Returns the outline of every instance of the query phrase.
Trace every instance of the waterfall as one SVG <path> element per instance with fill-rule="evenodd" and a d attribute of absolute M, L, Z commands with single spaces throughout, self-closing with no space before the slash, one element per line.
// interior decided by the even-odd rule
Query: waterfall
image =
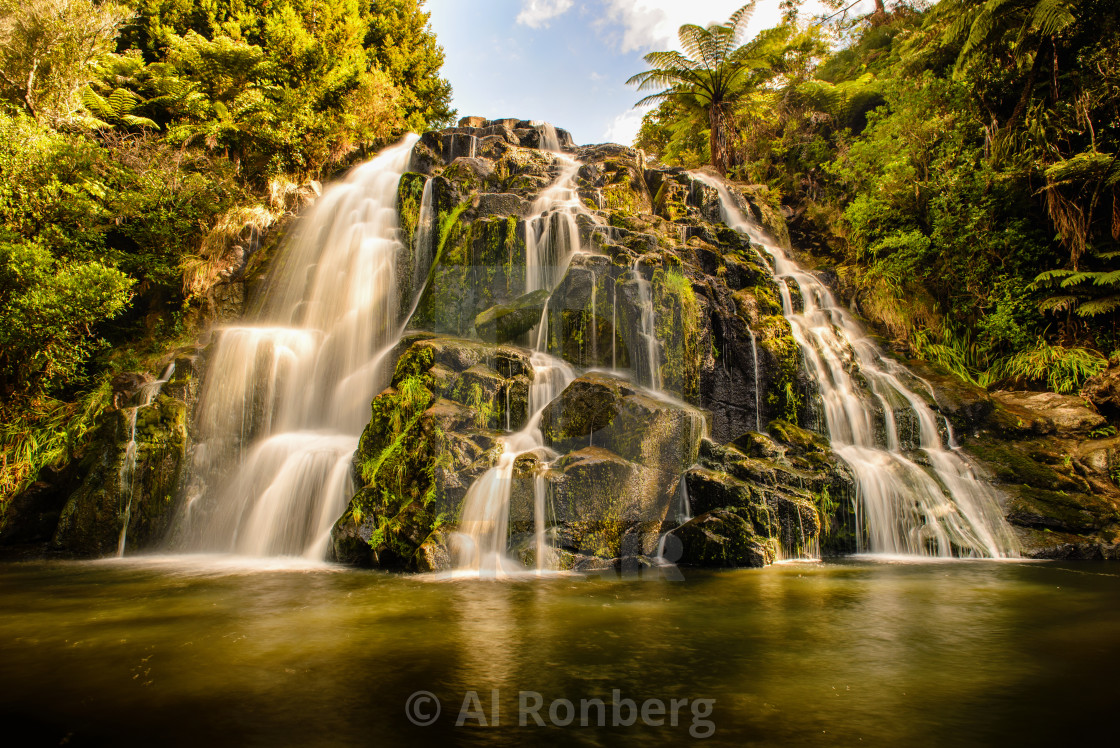
<path fill-rule="evenodd" d="M 760 391 L 759 390 L 760 382 L 756 335 L 753 330 L 748 326 L 748 332 L 751 342 L 754 384 L 756 432 L 762 432 L 761 425 Z M 726 361 L 726 354 L 723 359 Z"/>
<path fill-rule="evenodd" d="M 479 140 L 476 136 L 460 132 L 444 133 L 441 139 L 441 156 L 446 163 L 450 163 L 460 157 L 472 158 L 476 156 Z M 465 148 L 461 145 L 465 142 Z"/>
<path fill-rule="evenodd" d="M 943 446 L 936 418 L 928 405 L 902 382 L 902 377 L 913 378 L 902 365 L 887 360 L 848 311 L 842 308 L 819 278 L 801 268 L 755 224 L 747 219 L 721 181 L 696 173 L 694 177 L 718 190 L 724 221 L 762 247 L 773 260 L 774 273 L 781 292 L 783 308 L 808 369 L 820 388 L 825 424 L 834 451 L 850 466 L 857 483 L 856 509 L 859 550 L 876 553 L 933 556 L 1007 557 L 1017 555 L 1017 544 L 1001 512 L 995 492 L 978 478 L 952 441 L 948 450 Z M 918 424 L 918 449 L 930 463 L 928 470 L 919 465 L 897 435 L 896 418 L 912 414 Z M 857 381 L 858 376 L 883 412 L 885 441 L 877 440 L 875 411 Z M 794 282 L 801 291 L 802 308 L 795 311 L 789 284 Z"/>
<path fill-rule="evenodd" d="M 576 376 L 574 369 L 565 362 L 546 354 L 548 339 L 548 309 L 546 304 L 535 338 L 537 348 L 530 358 L 534 374 L 529 393 L 529 418 L 521 430 L 502 439 L 503 451 L 497 463 L 471 485 L 464 500 L 458 531 L 452 541 L 453 561 L 457 574 L 491 576 L 521 572 L 521 566 L 507 556 L 508 522 L 514 463 L 519 455 L 546 447 L 538 425 L 544 409 Z M 526 290 L 553 289 L 562 277 L 572 256 L 581 250 L 575 215 L 587 211 L 580 202 L 575 179 L 581 163 L 557 153 L 561 169 L 557 179 L 537 197 L 533 204 L 533 214 L 526 222 Z M 548 551 L 545 539 L 547 479 L 541 474 L 534 477 L 534 526 L 538 572 L 545 568 Z"/>
<path fill-rule="evenodd" d="M 117 557 L 123 557 L 127 539 L 127 532 L 131 517 L 131 507 L 135 491 L 134 480 L 135 475 L 137 444 L 135 438 L 135 430 L 138 407 L 127 408 L 129 423 L 129 439 L 118 476 L 121 495 L 128 496 L 122 514 L 122 524 L 118 540 Z"/>
<path fill-rule="evenodd" d="M 542 289 L 553 289 L 563 276 L 571 256 L 581 250 L 576 214 L 587 211 L 579 199 L 576 176 L 581 165 L 578 161 L 557 153 L 561 168 L 558 178 L 536 198 L 532 206 L 532 215 L 526 219 L 526 292 Z"/>
<path fill-rule="evenodd" d="M 678 525 L 684 524 L 692 519 L 691 506 L 687 485 L 686 477 L 687 471 L 679 477 L 678 492 L 679 507 L 678 512 Z"/>
<path fill-rule="evenodd" d="M 561 151 L 558 134 L 556 128 L 550 123 L 538 121 L 534 121 L 529 123 L 541 133 L 540 146 L 541 150 L 550 151 L 556 153 Z"/>
<path fill-rule="evenodd" d="M 196 415 L 199 439 L 191 469 L 192 489 L 175 531 L 175 546 L 188 551 L 222 551 L 256 555 L 300 555 L 323 558 L 331 528 L 353 494 L 350 462 L 374 395 L 388 383 L 387 356 L 402 333 L 396 261 L 402 249 L 397 211 L 397 187 L 417 137 L 412 136 L 351 171 L 341 183 L 329 187 L 298 224 L 276 260 L 251 322 L 216 330 Z M 416 278 L 421 268 L 409 269 Z"/>
<path fill-rule="evenodd" d="M 660 391 L 662 387 L 660 367 L 661 342 L 657 339 L 655 326 L 656 322 L 650 283 L 644 276 L 639 267 L 641 257 L 634 260 L 631 270 L 631 275 L 637 286 L 640 318 L 640 326 L 637 332 L 641 346 L 645 350 L 646 368 L 644 372 L 638 370 L 635 362 L 635 378 L 641 383 L 656 391 Z"/>
<path fill-rule="evenodd" d="M 590 306 L 590 341 L 592 365 L 598 365 L 598 360 L 597 317 L 597 296 L 598 278 L 592 279 Z"/>
<path fill-rule="evenodd" d="M 434 239 L 438 234 L 437 216 L 433 193 L 434 179 L 427 179 L 423 188 L 416 229 L 413 240 L 413 261 L 411 290 L 412 296 L 409 311 L 403 321 L 406 325 L 411 318 L 422 297 L 427 284 L 434 256 Z"/>
<path fill-rule="evenodd" d="M 617 331 L 617 283 L 612 283 L 612 309 L 611 332 L 611 370 L 617 370 L 617 355 L 616 346 L 618 334 Z"/>
<path fill-rule="evenodd" d="M 175 365 L 172 361 L 159 378 L 140 387 L 136 395 L 136 405 L 125 409 L 128 414 L 129 439 L 126 445 L 125 453 L 118 476 L 120 494 L 127 497 L 122 513 L 122 524 L 118 539 L 117 557 L 124 557 L 127 541 L 127 533 L 131 518 L 131 509 L 135 494 L 135 480 L 137 449 L 136 436 L 136 421 L 139 410 L 149 406 L 175 371 Z"/>
<path fill-rule="evenodd" d="M 471 575 L 494 576 L 519 572 L 522 567 L 507 556 L 509 509 L 514 463 L 521 454 L 545 447 L 539 425 L 543 411 L 576 376 L 574 369 L 565 362 L 539 351 L 530 357 L 534 375 L 529 392 L 529 419 L 521 430 L 502 439 L 503 451 L 496 465 L 487 471 L 471 485 L 464 500 L 458 532 L 451 542 L 455 569 Z M 534 503 L 537 569 L 544 569 L 547 552 L 545 540 L 545 495 L 547 484 L 543 474 L 534 479 Z"/>

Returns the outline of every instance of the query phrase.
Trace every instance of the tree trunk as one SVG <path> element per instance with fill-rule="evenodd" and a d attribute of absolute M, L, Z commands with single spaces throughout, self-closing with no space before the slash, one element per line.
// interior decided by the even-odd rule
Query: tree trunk
<path fill-rule="evenodd" d="M 722 106 L 713 103 L 709 108 L 711 166 L 719 172 L 721 176 L 726 176 L 727 168 L 727 129 Z"/>
<path fill-rule="evenodd" d="M 886 14 L 885 4 L 885 0 L 875 0 L 875 14 Z"/>
<path fill-rule="evenodd" d="M 1032 66 L 1028 74 L 1026 83 L 1024 87 L 1019 100 L 1009 119 L 1004 125 L 1002 129 L 1003 132 L 1010 132 L 1019 119 L 1024 115 L 1028 104 L 1040 69 L 1044 51 L 1043 49 L 1044 41 L 1036 52 Z"/>

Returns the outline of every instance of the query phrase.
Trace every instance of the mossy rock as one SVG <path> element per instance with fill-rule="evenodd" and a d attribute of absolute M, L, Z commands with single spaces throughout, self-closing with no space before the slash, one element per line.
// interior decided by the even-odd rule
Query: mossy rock
<path fill-rule="evenodd" d="M 680 541 L 682 552 L 678 564 L 689 566 L 712 567 L 763 567 L 772 563 L 777 557 L 775 543 L 755 533 L 751 524 L 734 510 L 719 509 L 701 515 L 671 532 Z"/>
<path fill-rule="evenodd" d="M 776 241 L 781 246 L 788 249 L 790 245 L 789 230 L 783 215 L 779 193 L 765 185 L 733 185 L 731 189 L 732 193 L 738 192 L 749 206 L 752 213 L 762 226 Z"/>
<path fill-rule="evenodd" d="M 689 402 L 699 403 L 700 368 L 701 312 L 692 281 L 678 269 L 661 267 L 654 271 L 651 285 L 655 315 L 655 333 L 660 343 L 661 361 L 659 366 L 662 389 L 673 393 Z"/>
<path fill-rule="evenodd" d="M 485 217 L 469 222 L 460 213 L 458 217 L 450 214 L 441 219 L 441 246 L 428 278 L 427 287 L 417 306 L 412 322 L 416 328 L 462 336 L 473 334 L 476 317 L 488 308 L 509 303 L 523 295 L 525 287 L 525 246 L 523 221 L 517 216 Z"/>
<path fill-rule="evenodd" d="M 104 556 L 116 553 L 124 525 L 127 520 L 126 553 L 150 547 L 164 537 L 176 509 L 182 471 L 185 467 L 188 444 L 186 403 L 161 393 L 152 404 L 135 410 L 135 453 L 128 471 L 131 408 L 113 411 L 107 414 L 81 464 L 85 479 L 63 508 L 51 543 L 54 549 L 81 556 Z"/>
<path fill-rule="evenodd" d="M 997 406 L 993 418 L 996 428 L 1010 434 L 1054 434 L 1064 437 L 1080 437 L 1107 425 L 1107 420 L 1088 405 L 1084 398 L 1050 392 L 1019 392 L 997 391 L 992 396 Z"/>
<path fill-rule="evenodd" d="M 769 423 L 768 428 L 771 434 L 776 438 L 793 449 L 799 455 L 818 453 L 824 454 L 830 451 L 830 446 L 827 439 L 820 435 L 802 428 L 797 425 L 781 419 L 776 419 Z"/>
<path fill-rule="evenodd" d="M 415 336 L 399 356 L 391 385 L 371 402 L 371 420 L 363 432 L 355 456 L 355 469 L 362 486 L 332 530 L 331 552 L 333 559 L 350 564 L 419 571 L 446 568 L 450 561 L 447 545 L 469 486 L 498 460 L 501 450 L 499 427 L 519 428 L 527 416 L 527 399 L 532 368 L 525 353 L 517 349 L 455 338 Z"/>
<path fill-rule="evenodd" d="M 637 527 L 652 530 L 654 539 L 665 507 L 658 505 L 657 497 L 642 491 L 644 479 L 642 467 L 600 447 L 586 447 L 559 458 L 554 467 L 553 500 L 558 528 L 557 537 L 559 547 L 568 552 L 605 558 L 616 558 L 628 551 L 641 553 L 642 549 L 624 548 L 623 540 L 628 530 Z"/>
<path fill-rule="evenodd" d="M 741 435 L 731 442 L 731 445 L 742 451 L 744 455 L 764 459 L 781 459 L 785 454 L 787 449 L 783 447 L 767 434 L 756 432 L 748 432 Z"/>
<path fill-rule="evenodd" d="M 573 257 L 563 276 L 551 294 L 548 304 L 548 347 L 549 351 L 579 366 L 588 367 L 600 366 L 626 368 L 629 364 L 629 350 L 626 338 L 619 333 L 620 323 L 619 304 L 625 304 L 625 299 L 620 299 L 614 281 L 626 271 L 613 263 L 611 258 L 603 255 L 580 254 Z"/>
<path fill-rule="evenodd" d="M 1009 521 L 1022 526 L 1081 535 L 1101 530 L 1120 522 L 1120 508 L 1106 499 L 1087 494 L 1048 490 L 1026 485 L 1007 488 L 1010 495 L 1007 511 Z"/>

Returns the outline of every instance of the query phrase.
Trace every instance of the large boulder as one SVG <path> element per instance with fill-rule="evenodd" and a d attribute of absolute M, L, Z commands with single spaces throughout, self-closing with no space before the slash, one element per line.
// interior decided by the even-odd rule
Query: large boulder
<path fill-rule="evenodd" d="M 638 151 L 614 144 L 602 144 L 579 148 L 575 157 L 582 163 L 579 173 L 580 195 L 590 201 L 599 209 L 635 214 L 652 214 L 652 203 L 646 182 L 644 164 Z"/>
<path fill-rule="evenodd" d="M 1039 434 L 1052 434 L 1064 437 L 1085 435 L 1107 424 L 1107 420 L 1093 409 L 1087 406 L 1084 398 L 1050 392 L 996 391 L 992 396 L 999 407 L 996 417 L 998 427 L 1006 431 Z"/>
<path fill-rule="evenodd" d="M 609 558 L 655 554 L 659 535 L 668 517 L 675 517 L 681 473 L 695 461 L 705 428 L 705 413 L 684 403 L 656 397 L 616 376 L 595 372 L 577 378 L 542 412 L 541 429 L 548 447 L 563 455 L 551 466 L 551 483 L 561 548 L 572 553 Z"/>
<path fill-rule="evenodd" d="M 752 524 L 734 510 L 718 509 L 698 516 L 671 532 L 680 542 L 682 553 L 679 563 L 705 567 L 760 567 L 768 565 L 776 559 L 773 543 L 767 538 L 756 533 Z"/>
<path fill-rule="evenodd" d="M 591 372 L 574 380 L 542 414 L 541 427 L 546 443 L 561 453 L 586 445 L 603 447 L 629 460 L 639 461 L 675 475 L 694 462 L 705 427 L 705 413 L 684 403 L 664 398 L 634 386 L 619 376 L 601 372 Z"/>
<path fill-rule="evenodd" d="M 777 420 L 769 426 L 781 441 L 759 432 L 744 433 L 733 444 L 721 445 L 706 439 L 701 444 L 699 462 L 683 475 L 690 513 L 708 518 L 699 523 L 690 522 L 673 532 L 681 538 L 684 550 L 680 563 L 702 565 L 757 565 L 783 558 L 814 557 L 819 554 L 854 551 L 854 531 L 850 509 L 854 483 L 846 468 L 833 454 L 823 438 Z M 716 517 L 728 532 L 700 531 L 700 527 L 713 527 Z M 765 547 L 765 554 L 759 555 L 758 547 Z"/>
<path fill-rule="evenodd" d="M 470 485 L 495 463 L 501 452 L 500 432 L 519 428 L 527 416 L 528 390 L 534 372 L 526 354 L 518 349 L 447 337 L 414 336 L 405 342 L 389 388 L 373 399 L 370 422 L 362 434 L 355 457 L 355 471 L 360 488 L 331 532 L 331 558 L 354 565 L 427 571 L 450 568 L 450 556 L 447 543 Z"/>
<path fill-rule="evenodd" d="M 985 416 L 956 431 L 961 445 L 983 472 L 990 476 L 1004 498 L 1004 510 L 1025 555 L 1038 558 L 1104 558 L 1116 556 L 1120 534 L 1120 440 L 1104 418 L 1082 398 L 1055 393 L 1002 391 L 991 394 L 993 408 Z"/>

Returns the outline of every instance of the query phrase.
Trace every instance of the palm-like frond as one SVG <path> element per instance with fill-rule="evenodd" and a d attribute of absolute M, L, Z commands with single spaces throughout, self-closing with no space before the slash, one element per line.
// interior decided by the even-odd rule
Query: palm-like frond
<path fill-rule="evenodd" d="M 1052 312 L 1065 312 L 1071 310 L 1081 300 L 1078 296 L 1066 295 L 1064 296 L 1057 296 L 1049 297 L 1040 302 L 1038 306 L 1039 310 L 1043 312 L 1051 311 Z"/>
<path fill-rule="evenodd" d="M 654 91 L 638 101 L 636 107 L 674 99 L 684 101 L 691 99 L 707 108 L 711 124 L 712 162 L 718 169 L 724 165 L 728 141 L 727 118 L 730 105 L 744 94 L 740 81 L 746 71 L 763 65 L 748 45 L 741 45 L 742 38 L 757 1 L 752 0 L 736 10 L 726 24 L 713 24 L 705 28 L 694 24 L 686 24 L 679 27 L 678 35 L 683 52 L 667 51 L 651 52 L 643 57 L 652 68 L 629 78 L 626 84 L 636 86 L 639 91 Z"/>
<path fill-rule="evenodd" d="M 1073 10 L 1073 3 L 1069 0 L 1039 0 L 1032 16 L 1032 27 L 1047 36 L 1059 33 L 1074 23 L 1076 19 Z"/>
<path fill-rule="evenodd" d="M 1075 311 L 1078 316 L 1085 317 L 1091 317 L 1108 313 L 1120 308 L 1120 296 L 1113 295 L 1085 302 L 1079 305 Z"/>
<path fill-rule="evenodd" d="M 960 0 L 952 5 L 957 17 L 950 26 L 949 37 L 954 40 L 964 39 L 957 61 L 958 69 L 980 49 L 991 43 L 995 39 L 1002 39 L 1010 43 L 1012 49 L 1020 50 L 1032 35 L 1051 36 L 1065 30 L 1076 22 L 1075 10 L 1078 0 L 986 0 L 978 5 L 967 0 Z M 1024 51 L 1030 51 L 1029 45 Z"/>
<path fill-rule="evenodd" d="M 972 51 L 986 42 L 1001 19 L 1000 9 L 1011 1 L 1009 0 L 987 0 L 980 11 L 971 24 L 968 36 L 960 52 L 961 59 L 967 58 Z"/>
<path fill-rule="evenodd" d="M 108 96 L 102 96 L 87 85 L 80 93 L 81 104 L 93 117 L 89 124 L 96 128 L 110 127 L 117 123 L 133 127 L 145 127 L 158 128 L 157 123 L 150 119 L 132 114 L 140 102 L 139 97 L 131 91 L 121 88 L 114 89 Z"/>

